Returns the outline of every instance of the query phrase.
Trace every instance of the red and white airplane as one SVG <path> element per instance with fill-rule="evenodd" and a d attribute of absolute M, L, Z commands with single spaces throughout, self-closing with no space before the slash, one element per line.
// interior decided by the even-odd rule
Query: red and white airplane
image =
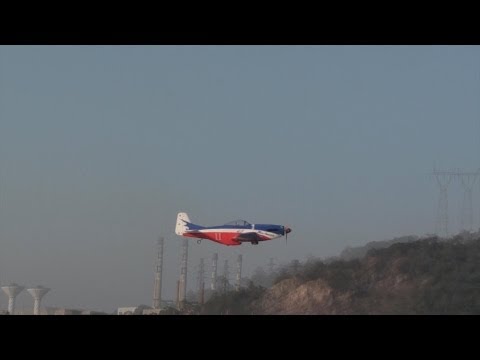
<path fill-rule="evenodd" d="M 227 223 L 223 225 L 206 227 L 191 223 L 188 215 L 184 212 L 179 212 L 177 217 L 175 233 L 180 236 L 198 238 L 197 242 L 200 243 L 203 238 L 229 246 L 235 245 L 239 245 L 244 242 L 249 242 L 256 245 L 260 242 L 274 239 L 283 236 L 287 238 L 287 234 L 292 231 L 290 228 L 282 225 L 264 224 L 251 224 L 244 220 L 238 220 Z"/>

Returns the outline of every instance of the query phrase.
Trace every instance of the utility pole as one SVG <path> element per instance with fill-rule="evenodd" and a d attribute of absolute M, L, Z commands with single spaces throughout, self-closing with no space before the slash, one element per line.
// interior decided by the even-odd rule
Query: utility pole
<path fill-rule="evenodd" d="M 469 231 L 473 231 L 473 188 L 479 174 L 477 170 L 477 172 L 459 172 L 455 175 L 460 179 L 463 190 L 463 198 L 461 216 L 461 230 Z"/>
<path fill-rule="evenodd" d="M 436 227 L 436 231 L 437 235 L 441 235 L 448 238 L 448 199 L 447 192 L 448 186 L 453 178 L 458 173 L 450 171 L 439 171 L 434 169 L 432 174 L 434 177 L 439 188 L 439 196 L 437 212 Z"/>

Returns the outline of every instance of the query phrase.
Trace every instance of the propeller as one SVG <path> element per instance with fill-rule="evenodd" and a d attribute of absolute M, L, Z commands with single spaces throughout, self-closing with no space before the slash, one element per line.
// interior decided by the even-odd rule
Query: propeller
<path fill-rule="evenodd" d="M 289 233 L 292 231 L 290 227 L 286 226 L 283 226 L 284 230 L 284 234 L 286 242 L 287 245 L 288 236 L 288 232 Z"/>

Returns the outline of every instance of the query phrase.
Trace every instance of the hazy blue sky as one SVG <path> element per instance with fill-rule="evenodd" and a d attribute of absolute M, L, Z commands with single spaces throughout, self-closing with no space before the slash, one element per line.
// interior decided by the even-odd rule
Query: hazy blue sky
<path fill-rule="evenodd" d="M 163 296 L 173 299 L 179 270 L 180 238 L 173 234 L 177 211 L 187 211 L 193 222 L 214 226 L 240 217 L 251 222 L 287 224 L 293 228 L 286 246 L 283 238 L 255 246 L 224 247 L 214 243 L 191 241 L 188 288 L 195 287 L 193 270 L 201 257 L 209 258 L 217 250 L 221 271 L 226 258 L 233 268 L 237 254 L 243 254 L 246 276 L 273 256 L 279 263 L 310 256 L 334 256 L 346 247 L 408 234 L 423 235 L 434 231 L 437 189 L 427 175 L 433 166 L 471 170 L 480 168 L 480 46 L 0 46 L 0 283 L 17 282 L 28 286 L 40 284 L 52 288 L 43 305 L 90 308 L 111 311 L 122 305 L 151 304 L 156 237 L 166 236 Z M 461 194 L 454 183 L 450 198 L 451 231 L 457 231 Z M 475 228 L 480 225 L 478 186 L 475 190 Z M 31 297 L 25 292 L 18 298 L 18 306 L 32 307 Z M 1 294 L 0 307 L 6 307 L 6 297 Z"/>

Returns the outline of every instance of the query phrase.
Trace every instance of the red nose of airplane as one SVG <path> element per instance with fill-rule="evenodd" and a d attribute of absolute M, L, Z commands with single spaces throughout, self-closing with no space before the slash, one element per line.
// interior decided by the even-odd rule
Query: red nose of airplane
<path fill-rule="evenodd" d="M 287 227 L 285 229 L 285 233 L 287 233 L 287 234 L 291 232 L 292 231 L 291 228 Z"/>

